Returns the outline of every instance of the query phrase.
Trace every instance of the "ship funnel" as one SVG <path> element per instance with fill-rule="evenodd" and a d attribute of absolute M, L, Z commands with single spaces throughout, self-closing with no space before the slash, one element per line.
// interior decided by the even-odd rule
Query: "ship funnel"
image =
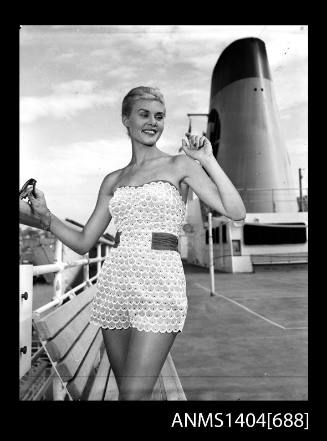
<path fill-rule="evenodd" d="M 212 144 L 215 157 L 225 172 L 239 191 L 246 207 L 247 212 L 298 212 L 297 196 L 292 177 L 287 149 L 281 133 L 277 106 L 273 88 L 273 83 L 264 42 L 257 38 L 246 38 L 235 41 L 224 50 L 218 60 L 213 72 L 212 76 L 207 135 Z"/>

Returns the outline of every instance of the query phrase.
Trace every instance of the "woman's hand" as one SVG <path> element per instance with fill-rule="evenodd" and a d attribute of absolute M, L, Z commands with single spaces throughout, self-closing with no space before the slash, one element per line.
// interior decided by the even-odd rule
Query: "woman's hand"
<path fill-rule="evenodd" d="M 35 193 L 36 197 L 34 197 L 32 192 L 34 188 L 28 188 L 21 196 L 21 198 L 28 197 L 28 202 L 31 208 L 33 214 L 39 218 L 41 220 L 46 218 L 49 212 L 44 195 L 42 191 L 35 188 Z"/>
<path fill-rule="evenodd" d="M 195 160 L 198 160 L 200 163 L 204 161 L 213 157 L 213 153 L 211 144 L 209 140 L 204 136 L 192 135 L 189 133 L 185 133 L 186 139 L 184 137 L 182 140 L 182 148 L 186 154 Z"/>

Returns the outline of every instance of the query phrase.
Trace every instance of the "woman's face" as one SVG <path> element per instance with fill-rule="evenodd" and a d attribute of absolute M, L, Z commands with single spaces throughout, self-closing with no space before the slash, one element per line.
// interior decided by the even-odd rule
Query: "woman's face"
<path fill-rule="evenodd" d="M 129 130 L 129 134 L 132 140 L 134 140 L 146 145 L 152 145 L 156 143 L 162 134 L 164 128 L 165 106 L 156 100 L 146 100 L 140 99 L 135 102 L 129 117 L 123 116 L 123 123 Z"/>

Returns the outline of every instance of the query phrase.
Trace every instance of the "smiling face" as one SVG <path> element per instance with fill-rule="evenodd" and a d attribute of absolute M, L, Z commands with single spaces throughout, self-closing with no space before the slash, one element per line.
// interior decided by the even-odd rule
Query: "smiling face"
<path fill-rule="evenodd" d="M 157 100 L 141 99 L 136 100 L 129 115 L 127 116 L 123 116 L 123 123 L 128 130 L 131 139 L 145 145 L 152 145 L 156 143 L 162 134 L 164 128 L 165 106 Z"/>

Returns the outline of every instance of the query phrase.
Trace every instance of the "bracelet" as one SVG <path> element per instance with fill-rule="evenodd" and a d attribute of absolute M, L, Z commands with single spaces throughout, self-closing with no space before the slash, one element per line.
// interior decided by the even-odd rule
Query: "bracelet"
<path fill-rule="evenodd" d="M 49 221 L 48 225 L 44 224 L 42 221 L 41 219 L 40 221 L 41 225 L 44 230 L 49 231 L 50 231 L 51 222 L 52 218 L 52 214 L 48 208 L 48 212 L 50 216 L 49 217 Z"/>

